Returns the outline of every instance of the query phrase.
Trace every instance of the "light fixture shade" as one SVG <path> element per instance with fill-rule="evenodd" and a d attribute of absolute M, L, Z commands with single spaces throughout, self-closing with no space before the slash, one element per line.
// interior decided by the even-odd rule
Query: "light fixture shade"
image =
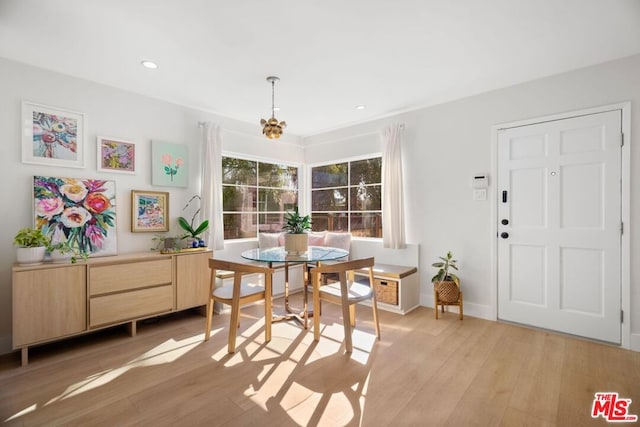
<path fill-rule="evenodd" d="M 274 76 L 267 77 L 267 81 L 272 84 L 272 116 L 267 120 L 261 118 L 260 123 L 263 128 L 263 135 L 270 139 L 278 139 L 283 134 L 283 130 L 286 126 L 286 121 L 278 121 L 275 117 L 274 96 L 275 86 L 275 82 L 279 80 L 279 78 Z"/>

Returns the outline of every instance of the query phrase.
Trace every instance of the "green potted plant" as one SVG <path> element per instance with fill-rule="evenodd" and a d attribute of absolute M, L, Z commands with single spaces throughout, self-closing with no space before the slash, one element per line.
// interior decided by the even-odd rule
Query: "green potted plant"
<path fill-rule="evenodd" d="M 205 242 L 199 236 L 209 228 L 209 220 L 206 219 L 196 226 L 194 224 L 196 218 L 202 209 L 198 208 L 194 213 L 189 221 L 182 216 L 178 217 L 179 226 L 187 233 L 181 236 L 182 239 L 189 238 L 191 239 L 190 246 L 194 248 L 201 247 L 205 247 Z M 194 195 L 188 202 L 183 209 L 183 211 L 189 208 L 194 199 L 202 200 L 199 195 Z"/>
<path fill-rule="evenodd" d="M 458 270 L 457 264 L 457 260 L 453 259 L 453 255 L 451 251 L 448 251 L 445 257 L 439 257 L 440 261 L 433 263 L 432 266 L 438 268 L 437 273 L 433 276 L 432 281 L 434 285 L 434 292 L 436 292 L 439 300 L 447 303 L 458 301 L 460 289 L 460 281 L 457 275 L 449 271 L 451 269 Z"/>
<path fill-rule="evenodd" d="M 308 232 L 311 228 L 312 222 L 309 215 L 304 216 L 300 215 L 298 207 L 296 207 L 294 212 L 287 212 L 284 217 L 285 223 L 282 230 L 286 231 L 285 238 L 285 250 L 288 254 L 299 255 L 308 251 Z"/>
<path fill-rule="evenodd" d="M 27 227 L 19 230 L 14 239 L 14 243 L 17 247 L 16 250 L 16 257 L 19 265 L 34 265 L 41 264 L 44 259 L 49 239 L 44 235 L 40 229 Z"/>
<path fill-rule="evenodd" d="M 72 247 L 68 240 L 63 241 L 55 244 L 49 244 L 47 249 L 49 252 L 52 262 L 56 263 L 67 262 L 76 263 L 79 257 L 85 260 L 88 258 L 88 254 L 85 252 L 78 249 L 79 248 Z"/>

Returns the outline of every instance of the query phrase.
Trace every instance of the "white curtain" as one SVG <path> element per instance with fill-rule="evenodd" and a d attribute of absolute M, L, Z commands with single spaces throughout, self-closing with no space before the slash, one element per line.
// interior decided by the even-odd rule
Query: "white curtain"
<path fill-rule="evenodd" d="M 383 241 L 383 248 L 389 248 L 398 249 L 406 247 L 403 193 L 403 176 L 401 144 L 401 137 L 404 126 L 400 124 L 394 124 L 389 126 L 382 131 L 384 150 L 382 165 L 382 184 L 383 191 L 382 198 L 383 202 L 382 211 Z"/>
<path fill-rule="evenodd" d="M 203 219 L 208 219 L 210 226 L 208 230 L 205 234 L 205 238 L 209 248 L 216 250 L 220 250 L 224 249 L 223 213 L 222 204 L 223 200 L 222 193 L 222 143 L 220 127 L 210 122 L 206 122 L 203 127 L 202 136 L 202 166 L 201 211 Z"/>

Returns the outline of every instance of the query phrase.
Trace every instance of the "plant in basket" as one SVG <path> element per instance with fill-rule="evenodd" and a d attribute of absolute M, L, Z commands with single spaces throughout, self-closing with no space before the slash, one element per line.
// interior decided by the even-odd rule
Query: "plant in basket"
<path fill-rule="evenodd" d="M 438 257 L 441 261 L 433 263 L 432 266 L 438 269 L 437 273 L 433 276 L 432 281 L 434 285 L 434 291 L 438 293 L 440 301 L 447 302 L 454 302 L 458 301 L 460 289 L 460 282 L 458 276 L 448 270 L 458 270 L 457 264 L 457 260 L 453 259 L 453 255 L 451 251 L 448 251 L 445 257 Z"/>

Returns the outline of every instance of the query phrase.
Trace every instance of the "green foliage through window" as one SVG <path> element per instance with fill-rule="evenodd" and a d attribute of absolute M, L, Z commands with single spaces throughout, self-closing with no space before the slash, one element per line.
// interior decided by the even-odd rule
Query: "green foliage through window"
<path fill-rule="evenodd" d="M 311 196 L 313 230 L 350 231 L 354 236 L 382 238 L 382 194 L 381 171 L 382 161 L 381 157 L 367 159 L 312 167 L 311 172 L 311 179 L 312 183 Z"/>
<path fill-rule="evenodd" d="M 259 232 L 278 232 L 282 230 L 286 212 L 294 210 L 298 205 L 298 167 L 274 163 L 254 161 L 231 157 L 223 157 L 222 162 L 223 186 L 223 207 L 224 239 L 255 238 Z"/>

